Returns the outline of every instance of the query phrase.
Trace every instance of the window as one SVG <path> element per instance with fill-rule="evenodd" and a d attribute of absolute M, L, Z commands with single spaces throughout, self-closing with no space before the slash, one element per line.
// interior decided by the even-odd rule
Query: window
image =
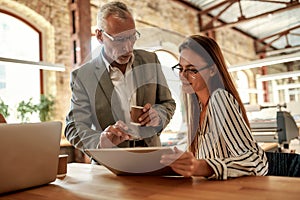
<path fill-rule="evenodd" d="M 183 113 L 184 107 L 182 100 L 181 86 L 179 78 L 174 74 L 171 68 L 173 66 L 178 63 L 178 59 L 176 56 L 169 52 L 164 50 L 156 50 L 155 52 L 157 55 L 161 63 L 163 71 L 167 80 L 167 82 L 172 94 L 172 96 L 176 103 L 176 108 L 175 113 L 168 126 L 165 130 L 168 131 L 177 132 L 186 131 L 186 125 L 184 121 L 184 117 Z"/>
<path fill-rule="evenodd" d="M 248 103 L 250 102 L 249 91 L 249 83 L 247 75 L 242 71 L 238 71 L 237 73 L 237 77 L 236 84 L 238 88 L 237 89 L 239 93 L 241 99 L 243 103 Z"/>
<path fill-rule="evenodd" d="M 6 85 L 5 79 L 6 75 L 5 68 L 4 70 L 4 65 L 0 65 L 0 92 L 1 90 L 1 89 L 5 89 Z"/>
<path fill-rule="evenodd" d="M 32 98 L 34 103 L 40 99 L 40 70 L 34 67 L 26 66 L 22 64 L 4 62 L 0 62 L 0 94 L 1 98 L 9 107 L 10 116 L 6 118 L 9 123 L 20 122 L 20 119 L 18 119 L 16 110 L 18 103 L 22 101 L 22 100 L 27 101 Z M 0 12 L 0 57 L 17 59 L 22 60 L 34 61 L 36 62 L 40 61 L 40 48 L 39 33 L 22 21 L 16 18 Z M 31 121 L 36 121 L 39 119 L 37 114 L 30 117 Z"/>

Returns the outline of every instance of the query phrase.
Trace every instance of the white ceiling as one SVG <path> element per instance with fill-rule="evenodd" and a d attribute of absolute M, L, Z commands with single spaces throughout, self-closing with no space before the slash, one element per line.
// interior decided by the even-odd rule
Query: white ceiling
<path fill-rule="evenodd" d="M 206 9 L 209 15 L 216 16 L 219 14 L 218 20 L 223 22 L 225 24 L 230 25 L 234 28 L 239 30 L 258 40 L 263 40 L 264 44 L 269 44 L 275 50 L 284 50 L 287 52 L 291 50 L 295 51 L 299 51 L 300 43 L 300 5 L 299 0 L 239 0 L 241 1 L 235 0 L 228 1 L 220 0 L 182 0 L 180 1 L 199 9 L 200 15 L 205 13 Z M 238 19 L 241 15 L 241 12 L 245 17 L 238 23 Z M 222 3 L 224 5 L 217 7 L 216 6 Z M 232 3 L 231 7 L 228 3 Z M 225 9 L 223 13 L 220 12 Z"/>

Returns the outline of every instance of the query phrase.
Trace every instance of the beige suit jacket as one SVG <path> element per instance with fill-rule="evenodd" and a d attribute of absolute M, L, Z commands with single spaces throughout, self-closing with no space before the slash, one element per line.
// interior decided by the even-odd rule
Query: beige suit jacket
<path fill-rule="evenodd" d="M 110 77 L 101 56 L 99 56 L 71 73 L 71 82 L 72 96 L 70 110 L 66 118 L 65 136 L 75 147 L 83 150 L 89 148 L 97 148 L 99 141 L 100 134 L 107 126 L 112 125 L 119 120 L 124 121 L 124 115 L 120 106 L 120 101 L 116 94 Z M 144 139 L 148 146 L 161 146 L 159 136 L 162 129 L 166 127 L 173 115 L 175 110 L 175 102 L 172 98 L 170 91 L 168 87 L 156 54 L 142 50 L 134 50 L 133 74 L 137 87 L 137 105 L 143 106 L 147 103 L 154 105 L 154 108 L 158 111 L 159 115 L 162 120 L 162 125 L 159 127 L 143 127 L 139 130 L 141 135 Z M 118 146 L 125 147 L 130 146 L 127 140 Z"/>

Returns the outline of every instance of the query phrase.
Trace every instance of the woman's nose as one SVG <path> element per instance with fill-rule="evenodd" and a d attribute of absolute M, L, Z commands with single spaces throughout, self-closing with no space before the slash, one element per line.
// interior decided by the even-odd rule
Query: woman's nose
<path fill-rule="evenodd" d="M 188 74 L 188 71 L 184 69 L 178 74 L 181 76 L 187 78 Z"/>

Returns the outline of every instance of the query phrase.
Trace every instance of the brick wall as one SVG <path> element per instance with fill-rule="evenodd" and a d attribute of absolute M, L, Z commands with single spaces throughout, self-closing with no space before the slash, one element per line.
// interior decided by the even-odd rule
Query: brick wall
<path fill-rule="evenodd" d="M 42 56 L 43 61 L 52 63 L 63 64 L 66 66 L 66 72 L 43 71 L 44 79 L 44 88 L 45 94 L 52 94 L 55 98 L 55 119 L 58 120 L 64 121 L 66 112 L 68 109 L 68 103 L 70 98 L 69 81 L 69 75 L 71 67 L 71 57 L 70 34 L 70 24 L 68 4 L 68 0 L 13 0 L 0 0 L 1 4 L 1 8 L 10 12 L 29 22 L 37 28 L 42 33 Z"/>
<path fill-rule="evenodd" d="M 45 85 L 45 92 L 55 95 L 56 100 L 55 109 L 55 119 L 64 121 L 66 113 L 69 109 L 69 105 L 71 92 L 69 88 L 69 79 L 72 68 L 71 37 L 69 9 L 68 4 L 69 0 L 0 0 L 1 8 L 10 10 L 20 16 L 33 23 L 43 33 L 43 60 L 48 62 L 65 64 L 66 68 L 66 72 L 52 72 L 44 71 Z M 188 8 L 182 4 L 172 0 L 124 0 L 132 9 L 137 21 L 137 28 L 142 30 L 143 38 L 138 45 L 142 46 L 155 46 L 160 45 L 177 54 L 177 48 L 182 39 L 187 35 L 199 33 L 198 20 L 196 11 Z M 253 59 L 254 53 L 253 41 L 241 33 L 230 29 L 221 29 L 216 31 L 216 38 L 224 52 L 226 58 L 232 65 L 246 60 Z M 92 0 L 91 12 L 92 14 L 92 26 L 96 25 L 96 15 L 98 8 L 97 6 L 107 2 L 107 0 Z"/>

